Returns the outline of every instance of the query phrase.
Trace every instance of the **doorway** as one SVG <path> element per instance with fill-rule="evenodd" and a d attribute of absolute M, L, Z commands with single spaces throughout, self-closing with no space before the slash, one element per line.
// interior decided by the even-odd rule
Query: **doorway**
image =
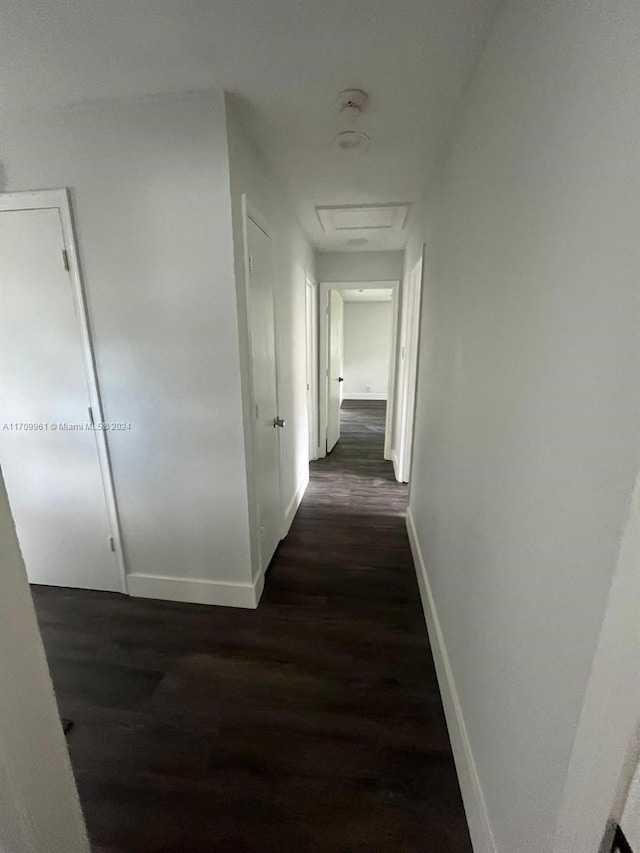
<path fill-rule="evenodd" d="M 0 408 L 0 462 L 30 583 L 126 592 L 124 565 L 106 439 L 109 424 L 104 423 L 69 203 L 66 190 L 6 194 L 0 195 Z"/>
<path fill-rule="evenodd" d="M 398 303 L 398 281 L 369 281 L 365 282 L 320 283 L 320 430 L 319 457 L 332 451 L 340 439 L 341 413 L 345 399 L 351 407 L 358 401 L 383 409 L 385 427 L 384 458 L 390 460 L 392 414 L 395 382 Z"/>

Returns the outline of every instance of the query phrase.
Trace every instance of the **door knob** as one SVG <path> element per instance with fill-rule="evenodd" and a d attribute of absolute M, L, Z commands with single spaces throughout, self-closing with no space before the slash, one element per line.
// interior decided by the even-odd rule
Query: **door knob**
<path fill-rule="evenodd" d="M 338 377 L 338 382 L 342 382 L 344 381 L 343 377 Z"/>
<path fill-rule="evenodd" d="M 273 421 L 273 424 L 274 428 L 278 427 L 283 428 L 285 427 L 285 420 L 281 418 L 277 417 L 275 417 Z"/>

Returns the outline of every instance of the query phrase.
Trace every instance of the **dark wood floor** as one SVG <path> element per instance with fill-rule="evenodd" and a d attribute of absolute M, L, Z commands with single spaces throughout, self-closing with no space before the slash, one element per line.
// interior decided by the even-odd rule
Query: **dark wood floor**
<path fill-rule="evenodd" d="M 394 481 L 391 464 L 383 461 L 384 404 L 344 404 L 342 441 L 328 458 L 313 464 L 311 484 L 289 534 L 273 562 L 259 610 L 249 611 L 135 599 L 103 593 L 36 587 L 34 596 L 62 715 L 75 721 L 67 740 L 95 853 L 231 853 L 280 851 L 338 853 L 470 853 L 471 849 L 411 560 L 404 519 L 407 489 Z"/>

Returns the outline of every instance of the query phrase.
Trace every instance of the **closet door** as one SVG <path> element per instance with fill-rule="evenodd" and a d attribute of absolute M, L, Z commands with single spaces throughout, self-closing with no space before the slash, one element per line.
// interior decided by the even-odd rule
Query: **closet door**
<path fill-rule="evenodd" d="M 122 587 L 113 530 L 98 443 L 105 440 L 91 428 L 92 412 L 82 329 L 86 329 L 83 306 L 78 304 L 68 269 L 60 207 L 0 210 L 0 463 L 30 583 L 119 591 Z"/>

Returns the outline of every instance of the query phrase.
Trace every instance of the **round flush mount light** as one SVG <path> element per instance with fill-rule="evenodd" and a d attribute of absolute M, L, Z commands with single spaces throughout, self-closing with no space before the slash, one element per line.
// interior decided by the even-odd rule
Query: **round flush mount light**
<path fill-rule="evenodd" d="M 369 149 L 370 141 L 370 137 L 366 134 L 359 131 L 345 131 L 338 134 L 334 140 L 334 144 L 341 152 L 364 153 Z"/>

